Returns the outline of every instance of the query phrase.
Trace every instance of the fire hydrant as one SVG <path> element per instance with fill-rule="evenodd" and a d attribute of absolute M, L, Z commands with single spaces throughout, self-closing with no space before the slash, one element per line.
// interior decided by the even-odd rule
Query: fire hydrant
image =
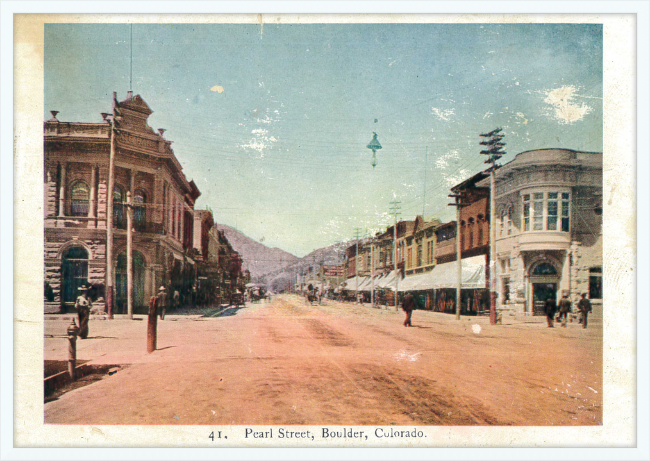
<path fill-rule="evenodd" d="M 75 380 L 76 356 L 76 342 L 79 329 L 73 318 L 72 322 L 68 328 L 67 332 L 69 343 L 68 366 L 68 370 L 71 380 Z"/>

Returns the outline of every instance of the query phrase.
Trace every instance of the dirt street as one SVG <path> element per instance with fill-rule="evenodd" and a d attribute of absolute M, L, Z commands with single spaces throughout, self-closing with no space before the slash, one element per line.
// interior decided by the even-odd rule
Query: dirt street
<path fill-rule="evenodd" d="M 158 324 L 158 351 L 148 356 L 145 349 L 146 321 L 90 321 L 90 338 L 79 342 L 79 357 L 97 363 L 130 364 L 127 368 L 88 386 L 76 389 L 45 405 L 45 423 L 93 424 L 328 425 L 600 425 L 602 420 L 602 326 L 597 322 L 584 330 L 574 323 L 567 328 L 547 329 L 543 323 L 490 326 L 485 318 L 464 318 L 459 322 L 447 314 L 414 311 L 412 328 L 403 327 L 403 313 L 329 301 L 321 306 L 312 306 L 298 296 L 276 296 L 270 304 L 252 304 L 216 318 L 169 316 Z M 65 339 L 47 339 L 47 334 L 65 330 L 69 321 L 46 321 L 45 359 L 58 360 L 65 358 Z"/>

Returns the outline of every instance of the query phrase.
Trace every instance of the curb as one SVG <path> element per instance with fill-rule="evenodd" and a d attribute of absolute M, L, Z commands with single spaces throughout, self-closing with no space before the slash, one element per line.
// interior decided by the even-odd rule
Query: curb
<path fill-rule="evenodd" d="M 110 373 L 110 368 L 120 368 L 120 365 L 98 365 L 90 363 L 85 363 L 75 367 L 75 379 L 72 380 L 67 370 L 50 376 L 44 379 L 44 395 L 45 397 L 60 389 L 71 382 L 76 381 L 85 376 L 95 373 L 100 373 L 105 370 Z"/>

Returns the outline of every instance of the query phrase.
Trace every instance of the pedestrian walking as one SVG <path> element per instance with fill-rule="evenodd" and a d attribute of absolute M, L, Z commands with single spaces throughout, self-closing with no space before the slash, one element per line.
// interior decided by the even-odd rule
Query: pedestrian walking
<path fill-rule="evenodd" d="M 582 315 L 582 321 L 583 329 L 587 328 L 588 320 L 588 315 L 592 310 L 592 306 L 589 299 L 587 299 L 587 293 L 583 293 L 582 298 L 578 303 L 578 308 Z"/>
<path fill-rule="evenodd" d="M 550 296 L 545 303 L 544 309 L 547 317 L 547 325 L 549 328 L 553 328 L 554 317 L 557 309 L 555 299 Z"/>
<path fill-rule="evenodd" d="M 90 310 L 92 306 L 92 302 L 88 296 L 88 288 L 86 285 L 82 285 L 78 290 L 80 294 L 77 298 L 75 304 L 75 308 L 78 314 L 79 328 L 78 336 L 82 339 L 86 339 L 89 332 L 88 322 L 89 323 Z"/>
<path fill-rule="evenodd" d="M 174 290 L 173 297 L 174 308 L 177 309 L 180 307 L 180 294 L 178 290 Z"/>
<path fill-rule="evenodd" d="M 166 314 L 167 300 L 168 295 L 164 286 L 160 286 L 158 296 L 158 310 L 161 320 L 164 320 L 165 314 Z"/>
<path fill-rule="evenodd" d="M 404 323 L 404 327 L 412 327 L 411 320 L 412 312 L 415 308 L 415 303 L 413 295 L 409 292 L 404 298 L 402 304 L 402 310 L 406 313 L 406 317 Z"/>
<path fill-rule="evenodd" d="M 562 327 L 566 328 L 568 315 L 571 311 L 571 303 L 568 298 L 568 294 L 564 294 L 558 305 L 559 309 L 559 318 L 562 323 Z"/>

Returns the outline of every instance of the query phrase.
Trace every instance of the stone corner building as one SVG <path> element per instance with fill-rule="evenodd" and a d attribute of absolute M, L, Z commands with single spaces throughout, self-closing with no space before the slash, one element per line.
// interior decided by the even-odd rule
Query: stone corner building
<path fill-rule="evenodd" d="M 178 290 L 182 299 L 189 295 L 196 273 L 192 250 L 194 242 L 194 204 L 200 193 L 195 184 L 187 180 L 168 140 L 164 138 L 162 128 L 156 133 L 146 122 L 152 111 L 142 98 L 129 92 L 125 100 L 115 103 L 121 119 L 115 134 L 115 186 L 111 195 L 108 191 L 108 178 L 111 126 L 106 120 L 100 123 L 62 122 L 56 118 L 57 111 L 52 111 L 53 117 L 44 123 L 45 313 L 65 312 L 74 305 L 81 283 L 92 287 L 96 310 L 103 311 L 106 267 L 106 242 L 107 200 L 112 199 L 114 206 L 114 265 L 115 313 L 124 313 L 126 309 L 126 194 L 130 190 L 133 206 L 133 257 L 134 309 L 141 312 L 161 284 L 171 291 Z"/>
<path fill-rule="evenodd" d="M 496 264 L 498 303 L 499 309 L 522 315 L 543 315 L 544 302 L 549 298 L 559 299 L 563 294 L 569 294 L 574 307 L 581 293 L 587 293 L 593 304 L 595 315 L 602 315 L 602 153 L 577 151 L 566 149 L 540 149 L 520 153 L 511 161 L 499 168 L 495 173 L 496 187 Z M 484 179 L 480 185 L 489 186 L 489 179 Z"/>

